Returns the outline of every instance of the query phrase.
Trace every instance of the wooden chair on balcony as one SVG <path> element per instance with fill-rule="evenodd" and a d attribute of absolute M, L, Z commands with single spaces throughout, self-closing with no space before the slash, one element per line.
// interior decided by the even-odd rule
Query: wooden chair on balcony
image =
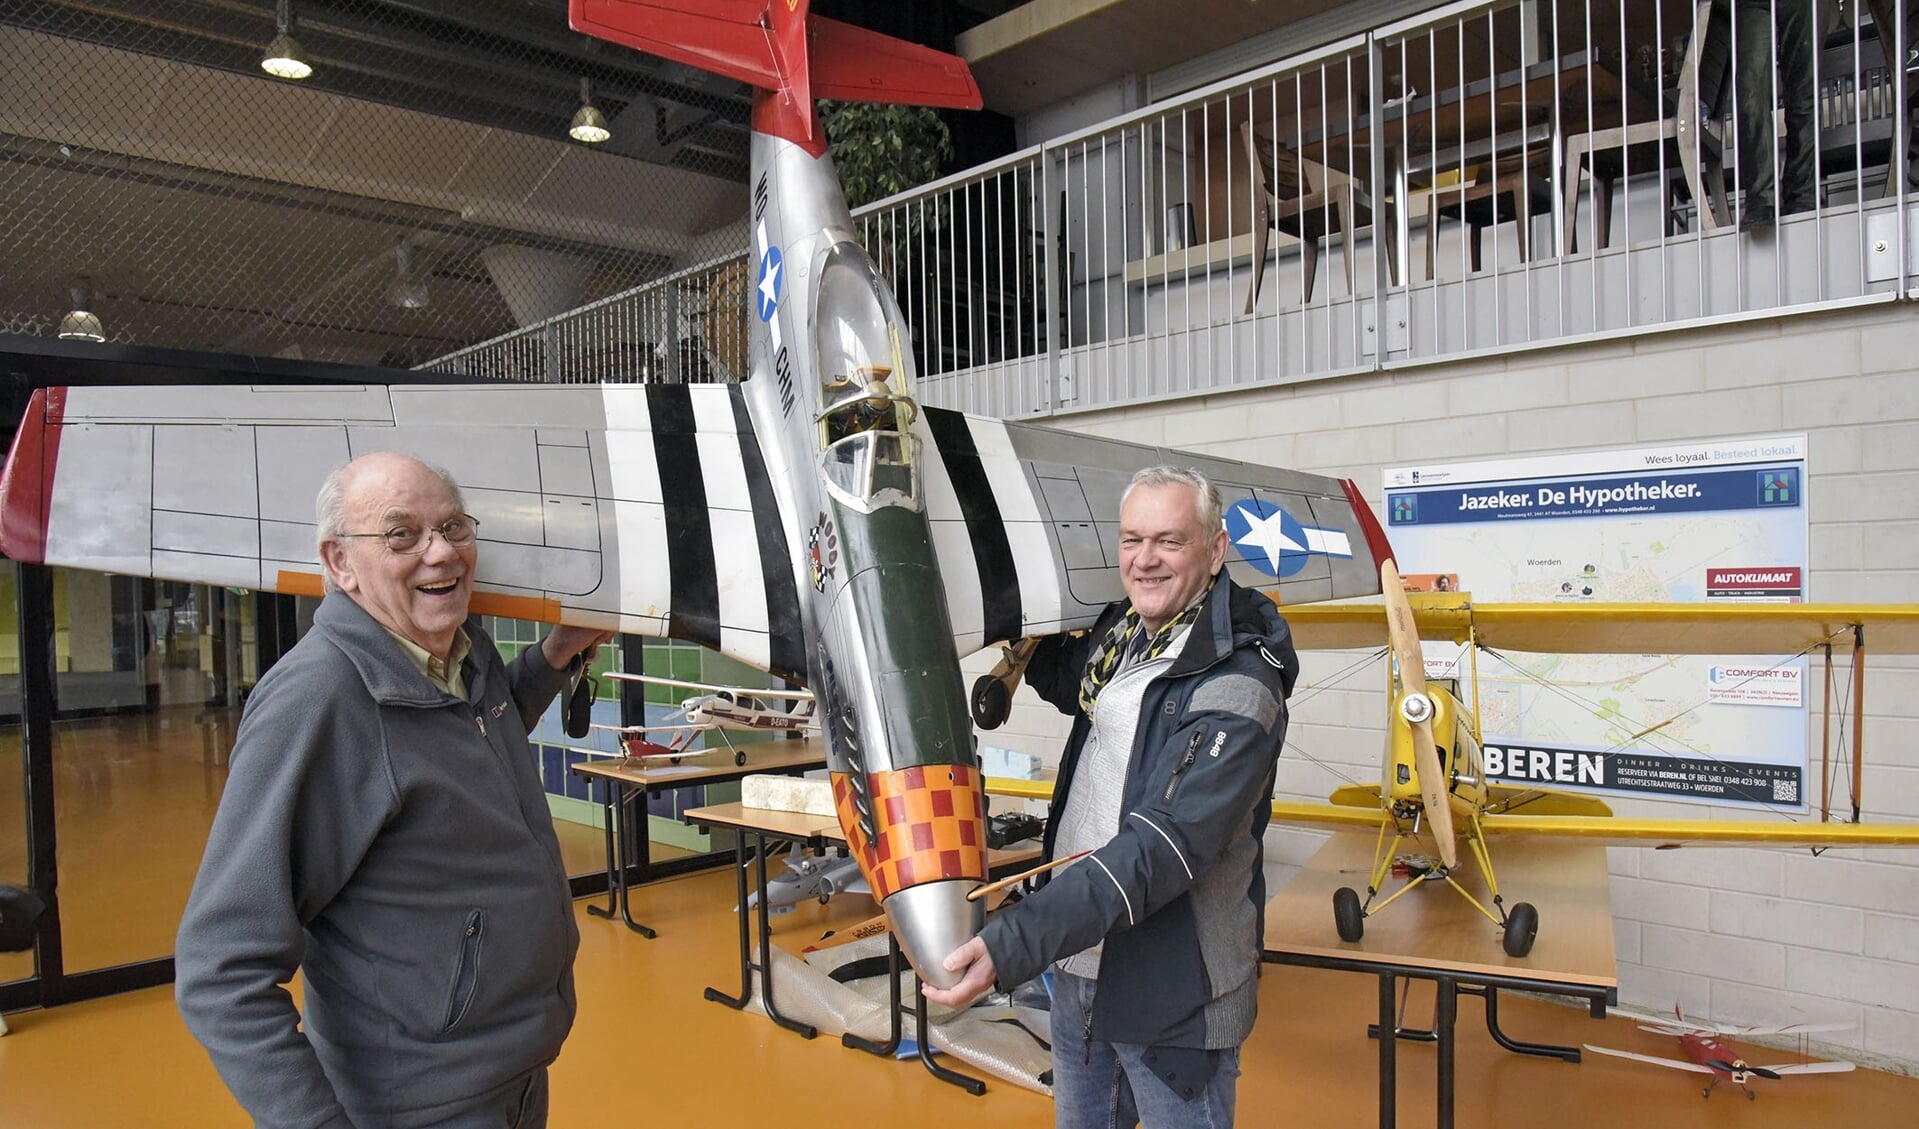
<path fill-rule="evenodd" d="M 1666 104 L 1657 120 L 1636 122 L 1568 134 L 1565 140 L 1560 187 L 1563 210 L 1562 248 L 1569 255 L 1575 250 L 1575 220 L 1582 168 L 1589 170 L 1592 184 L 1594 246 L 1601 249 L 1609 244 L 1612 191 L 1616 171 L 1593 161 L 1594 154 L 1654 143 L 1675 145 L 1679 169 L 1695 204 L 1701 230 L 1710 231 L 1731 221 L 1726 197 L 1722 155 L 1729 145 L 1716 124 L 1701 115 L 1700 65 L 1707 38 L 1713 0 L 1697 0 L 1692 6 L 1692 29 L 1673 87 L 1661 95 Z M 1671 216 L 1670 195 L 1673 187 L 1668 183 L 1666 215 Z"/>
<path fill-rule="evenodd" d="M 1437 254 L 1437 238 L 1441 217 L 1455 214 L 1469 227 L 1470 270 L 1477 273 L 1482 267 L 1482 229 L 1509 220 L 1515 221 L 1520 262 L 1528 261 L 1532 250 L 1530 243 L 1532 216 L 1551 210 L 1553 196 L 1547 175 L 1552 157 L 1545 152 L 1529 152 L 1488 159 L 1461 169 L 1458 181 L 1448 184 L 1436 184 L 1424 190 L 1426 209 L 1426 279 L 1434 279 Z"/>
<path fill-rule="evenodd" d="M 1361 194 L 1352 175 L 1314 162 L 1256 133 L 1250 121 L 1241 123 L 1241 134 L 1254 174 L 1253 270 L 1244 312 L 1251 315 L 1261 288 L 1271 232 L 1276 229 L 1299 237 L 1305 302 L 1311 301 L 1315 285 L 1319 238 L 1341 237 L 1349 293 L 1353 285 L 1354 269 L 1350 233 Z"/>

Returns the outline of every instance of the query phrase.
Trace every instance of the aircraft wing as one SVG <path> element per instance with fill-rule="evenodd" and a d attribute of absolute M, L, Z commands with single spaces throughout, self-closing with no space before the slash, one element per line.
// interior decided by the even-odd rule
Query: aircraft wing
<path fill-rule="evenodd" d="M 738 385 L 501 385 L 80 387 L 37 390 L 24 415 L 0 490 L 0 547 L 13 559 L 123 574 L 307 595 L 321 594 L 313 499 L 326 473 L 372 450 L 401 449 L 449 471 L 461 485 L 483 541 L 473 607 L 475 612 L 689 640 L 799 683 L 806 671 L 791 533 L 802 526 L 784 514 Z M 1378 591 L 1368 511 L 1336 480 L 929 409 L 919 418 L 926 503 L 961 654 L 1001 640 L 1086 626 L 1120 592 L 1114 548 L 1119 497 L 1135 468 L 1175 460 L 1213 474 L 1227 503 L 1251 502 L 1288 514 L 1303 551 L 1285 555 L 1277 577 L 1236 559 L 1234 577 L 1290 602 Z"/>
<path fill-rule="evenodd" d="M 1802 1075 L 1849 1072 L 1856 1069 L 1856 1064 L 1846 1061 L 1822 1061 L 1767 1065 L 1760 1068 L 1782 1075 Z"/>
<path fill-rule="evenodd" d="M 1643 1054 L 1589 1044 L 1584 1044 L 1584 1048 L 1591 1052 L 1622 1058 L 1698 1073 L 1714 1074 L 1711 1068 L 1693 1062 Z"/>
<path fill-rule="evenodd" d="M 1288 607 L 1297 603 L 1377 593 L 1385 538 L 1355 489 L 1342 480 L 927 407 L 914 427 L 928 453 L 923 468 L 928 514 L 961 655 L 994 643 L 1088 627 L 1107 603 L 1122 597 L 1116 548 L 1120 499 L 1134 472 L 1144 466 L 1167 463 L 1198 468 L 1217 484 L 1235 543 L 1228 553 L 1230 575 L 1244 586 L 1263 590 Z"/>
<path fill-rule="evenodd" d="M 797 588 L 783 521 L 737 385 L 502 385 L 49 388 L 37 391 L 25 413 L 0 491 L 0 547 L 13 559 L 140 576 L 312 595 L 322 593 L 313 499 L 326 473 L 353 457 L 384 449 L 404 450 L 449 471 L 460 484 L 482 540 L 474 612 L 688 639 L 791 679 L 805 674 Z"/>
<path fill-rule="evenodd" d="M 1465 643 L 1469 634 L 1481 646 L 1510 651 L 1581 654 L 1796 654 L 1823 643 L 1849 648 L 1858 630 L 1871 651 L 1882 654 L 1919 654 L 1919 606 L 1854 604 L 1664 603 L 1474 603 L 1468 594 L 1409 594 L 1422 639 Z M 1381 603 L 1355 602 L 1287 610 L 1297 646 L 1317 648 L 1361 648 L 1387 645 L 1385 615 Z"/>

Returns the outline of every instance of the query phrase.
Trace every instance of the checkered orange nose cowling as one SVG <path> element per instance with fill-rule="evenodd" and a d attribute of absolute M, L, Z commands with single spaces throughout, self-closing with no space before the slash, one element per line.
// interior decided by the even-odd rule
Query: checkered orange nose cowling
<path fill-rule="evenodd" d="M 986 880 L 987 863 L 980 775 L 970 766 L 943 764 L 913 767 L 868 775 L 879 840 L 869 842 L 859 825 L 849 774 L 835 773 L 832 778 L 835 806 L 853 853 L 877 900 L 883 901 L 897 891 L 926 882 L 949 879 Z"/>

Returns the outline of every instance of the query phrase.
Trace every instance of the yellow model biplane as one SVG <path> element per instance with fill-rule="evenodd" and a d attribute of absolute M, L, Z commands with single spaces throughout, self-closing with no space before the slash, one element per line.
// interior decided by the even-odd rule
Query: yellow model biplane
<path fill-rule="evenodd" d="M 1557 835 L 1610 844 L 1664 847 L 1695 845 L 1826 848 L 1919 845 L 1919 823 L 1858 823 L 1863 762 L 1863 664 L 1867 642 L 1880 653 L 1919 654 L 1919 607 L 1901 606 L 1790 604 L 1473 604 L 1468 594 L 1407 595 L 1391 560 L 1382 566 L 1382 602 L 1287 606 L 1296 646 L 1306 650 L 1387 646 L 1391 654 L 1388 723 L 1380 783 L 1340 787 L 1326 804 L 1279 801 L 1272 806 L 1275 820 L 1325 827 L 1377 826 L 1379 839 L 1365 894 L 1345 887 L 1334 896 L 1335 920 L 1342 940 L 1360 940 L 1365 919 L 1426 882 L 1447 882 L 1503 930 L 1503 949 L 1516 958 L 1530 952 L 1539 924 L 1536 909 L 1523 901 L 1506 908 L 1495 875 L 1490 843 L 1495 838 Z M 1475 714 L 1453 690 L 1426 682 L 1421 640 L 1447 641 L 1473 648 L 1579 654 L 1730 654 L 1827 653 L 1827 719 L 1832 715 L 1831 647 L 1849 649 L 1853 667 L 1851 821 L 1834 820 L 1824 795 L 1814 818 L 1721 820 L 1617 817 L 1596 797 L 1537 787 L 1504 785 L 1487 780 Z M 1463 840 L 1484 876 L 1490 908 L 1453 878 Z M 1404 876 L 1395 888 L 1387 889 L 1395 872 Z"/>
<path fill-rule="evenodd" d="M 1604 845 L 1762 847 L 1919 846 L 1919 823 L 1860 823 L 1863 765 L 1864 666 L 1867 644 L 1881 654 L 1919 655 L 1919 607 L 1887 605 L 1762 604 L 1475 604 L 1468 593 L 1407 594 L 1390 559 L 1382 567 L 1382 601 L 1289 605 L 1284 610 L 1299 649 L 1389 648 L 1390 686 L 1381 782 L 1342 786 L 1324 803 L 1278 800 L 1272 804 L 1273 820 L 1310 827 L 1378 829 L 1378 843 L 1365 894 L 1346 887 L 1335 894 L 1334 917 L 1342 940 L 1360 941 L 1365 919 L 1426 882 L 1448 883 L 1503 931 L 1503 948 L 1514 958 L 1530 953 L 1539 924 L 1536 908 L 1523 901 L 1506 908 L 1496 877 L 1490 843 L 1497 838 L 1569 836 Z M 1686 819 L 1615 816 L 1603 799 L 1549 788 L 1500 784 L 1487 778 L 1476 714 L 1452 688 L 1426 682 L 1421 640 L 1503 651 L 1575 654 L 1825 654 L 1825 761 L 1833 758 L 1833 651 L 1849 653 L 1852 673 L 1850 811 L 1833 818 L 1831 797 L 1823 791 L 1816 811 L 1804 818 Z M 975 690 L 1011 693 L 1031 649 L 1016 644 Z M 1485 905 L 1454 878 L 1462 839 L 1482 872 L 1492 906 Z M 1051 782 L 994 780 L 989 790 L 1012 797 L 1048 798 Z"/>

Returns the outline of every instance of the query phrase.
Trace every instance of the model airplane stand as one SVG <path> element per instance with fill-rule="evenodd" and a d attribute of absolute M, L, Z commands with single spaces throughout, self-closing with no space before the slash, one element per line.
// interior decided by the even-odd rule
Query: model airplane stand
<path fill-rule="evenodd" d="M 1406 896 L 1393 913 L 1373 918 L 1361 942 L 1342 942 L 1326 909 L 1335 891 L 1370 866 L 1375 836 L 1364 831 L 1337 831 L 1267 904 L 1264 959 L 1269 962 L 1365 973 L 1377 977 L 1379 1014 L 1369 1033 L 1377 1039 L 1379 1062 L 1379 1124 L 1384 1129 L 1396 1125 L 1397 1045 L 1401 1038 L 1436 1043 L 1437 1126 L 1453 1127 L 1456 1019 L 1459 995 L 1476 995 L 1485 1000 L 1488 1031 L 1504 1049 L 1579 1062 L 1580 1051 L 1512 1040 L 1498 1027 L 1497 992 L 1502 988 L 1585 999 L 1596 1019 L 1616 1000 L 1617 982 L 1606 853 L 1604 846 L 1537 840 L 1501 860 L 1501 881 L 1526 890 L 1550 925 L 1523 959 L 1504 952 L 1496 929 L 1466 900 L 1438 887 Z M 1435 1017 L 1430 1031 L 1405 1031 L 1398 1022 L 1401 986 L 1413 980 L 1430 980 L 1436 987 Z M 1479 892 L 1484 879 L 1465 865 L 1455 874 Z"/>
<path fill-rule="evenodd" d="M 902 955 L 896 938 L 889 931 L 888 960 L 890 1032 L 888 1040 L 883 1043 L 867 1040 L 849 1032 L 841 1036 L 842 1045 L 884 1057 L 896 1057 L 903 1035 L 903 1015 L 908 1009 L 904 1006 L 900 986 Z M 910 1010 L 914 1017 L 918 1058 L 929 1073 L 940 1080 L 960 1087 L 975 1096 L 983 1095 L 988 1087 L 984 1081 L 949 1069 L 934 1061 L 929 1032 L 928 1005 L 920 978 L 916 973 L 912 976 L 915 1000 Z"/>

